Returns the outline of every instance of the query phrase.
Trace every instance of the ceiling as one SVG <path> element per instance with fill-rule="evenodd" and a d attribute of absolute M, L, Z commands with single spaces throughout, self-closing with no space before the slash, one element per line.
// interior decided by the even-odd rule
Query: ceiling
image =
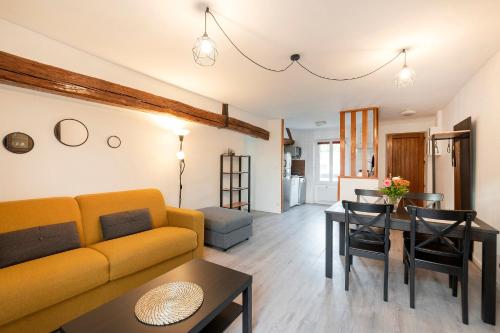
<path fill-rule="evenodd" d="M 403 1 L 399 0 L 357 1 L 317 0 L 313 2 L 298 0 L 215 0 L 208 3 L 224 28 L 242 50 L 268 67 L 281 67 L 288 64 L 290 53 L 301 53 L 302 62 L 316 72 L 341 77 L 358 75 L 369 71 L 391 58 L 403 47 L 409 48 L 408 65 L 418 73 L 414 86 L 407 88 L 395 88 L 394 77 L 402 65 L 402 57 L 371 77 L 351 82 L 330 82 L 311 76 L 296 65 L 284 73 L 267 72 L 250 63 L 234 50 L 212 21 L 208 21 L 208 33 L 217 43 L 219 54 L 215 67 L 201 67 L 194 63 L 191 50 L 195 39 L 203 33 L 203 19 L 204 3 L 188 0 L 105 0 L 68 1 L 64 0 L 1 0 L 0 17 L 95 55 L 183 88 L 256 114 L 286 118 L 291 127 L 303 128 L 314 127 L 314 121 L 335 119 L 339 110 L 369 106 L 380 106 L 382 119 L 396 116 L 404 109 L 416 110 L 419 115 L 428 115 L 445 106 L 463 85 L 500 47 L 500 0 Z"/>

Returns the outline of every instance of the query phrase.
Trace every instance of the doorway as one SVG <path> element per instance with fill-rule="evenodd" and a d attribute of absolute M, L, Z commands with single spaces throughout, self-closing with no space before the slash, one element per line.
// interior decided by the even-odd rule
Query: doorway
<path fill-rule="evenodd" d="M 409 133 L 387 134 L 387 176 L 400 176 L 410 181 L 410 192 L 424 192 L 425 186 L 425 133 L 421 132 L 413 132 Z"/>
<path fill-rule="evenodd" d="M 340 173 L 340 141 L 337 139 L 331 139 L 327 140 L 320 140 L 316 142 L 315 152 L 314 191 L 314 202 L 321 204 L 333 204 L 337 199 L 338 181 L 338 177 Z"/>

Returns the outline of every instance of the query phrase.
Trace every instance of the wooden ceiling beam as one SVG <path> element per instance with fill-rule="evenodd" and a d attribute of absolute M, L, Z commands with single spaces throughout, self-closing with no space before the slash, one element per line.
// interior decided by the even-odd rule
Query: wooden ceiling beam
<path fill-rule="evenodd" d="M 0 82 L 6 84 L 65 96 L 113 106 L 122 107 L 139 111 L 164 113 L 195 122 L 219 128 L 225 128 L 266 140 L 269 140 L 269 132 L 251 124 L 220 114 L 211 112 L 177 101 L 93 77 L 73 72 L 60 68 L 41 63 L 0 51 Z"/>

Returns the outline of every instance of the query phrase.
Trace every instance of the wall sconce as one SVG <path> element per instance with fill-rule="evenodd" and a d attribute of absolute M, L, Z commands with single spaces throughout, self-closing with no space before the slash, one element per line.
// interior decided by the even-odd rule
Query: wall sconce
<path fill-rule="evenodd" d="M 180 144 L 179 150 L 176 154 L 176 156 L 179 161 L 179 198 L 178 205 L 179 209 L 181 207 L 182 199 L 182 176 L 184 172 L 185 168 L 185 154 L 183 150 L 183 141 L 185 136 L 189 134 L 190 130 L 183 128 L 176 128 L 178 129 L 174 129 L 174 134 L 178 135 Z"/>

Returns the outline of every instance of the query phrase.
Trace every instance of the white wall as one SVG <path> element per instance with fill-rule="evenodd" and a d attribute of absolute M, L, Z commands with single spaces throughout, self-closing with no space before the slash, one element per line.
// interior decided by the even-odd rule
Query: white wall
<path fill-rule="evenodd" d="M 500 230 L 500 216 L 499 212 L 500 200 L 498 193 L 500 189 L 500 176 L 499 172 L 500 160 L 500 137 L 499 133 L 500 123 L 500 51 L 478 71 L 444 109 L 443 116 L 443 130 L 453 130 L 453 125 L 470 116 L 472 117 L 473 127 L 473 148 L 475 152 L 474 163 L 474 186 L 473 200 L 474 208 L 478 213 L 478 217 Z M 437 171 L 440 176 L 437 180 L 437 188 L 439 192 L 445 193 L 445 207 L 453 208 L 453 175 L 451 171 L 451 162 L 448 154 L 444 154 L 437 165 Z M 477 248 L 475 254 L 477 261 L 481 253 Z M 498 252 L 500 255 L 500 245 Z"/>
<path fill-rule="evenodd" d="M 383 180 L 386 176 L 386 143 L 387 134 L 403 133 L 408 132 L 427 132 L 428 128 L 435 126 L 435 117 L 411 117 L 407 118 L 401 117 L 393 120 L 387 120 L 379 122 L 379 183 L 382 184 Z M 425 186 L 425 191 L 431 191 L 430 171 L 431 165 L 430 160 L 426 156 L 425 179 L 426 179 Z"/>
<path fill-rule="evenodd" d="M 178 139 L 165 125 L 171 126 L 172 120 L 159 121 L 149 114 L 62 97 L 4 85 L 0 85 L 0 138 L 13 131 L 25 132 L 35 139 L 35 147 L 30 153 L 23 155 L 12 154 L 0 148 L 0 200 L 8 200 L 89 193 L 148 187 L 155 187 L 161 190 L 169 204 L 177 205 L 178 163 L 174 154 L 178 149 Z M 279 121 L 255 116 L 230 106 L 230 115 L 268 129 L 271 133 L 270 141 L 259 140 L 234 132 L 191 123 L 185 124 L 192 132 L 186 137 L 184 147 L 187 165 L 184 177 L 183 206 L 195 208 L 219 204 L 219 155 L 229 147 L 239 154 L 252 154 L 254 171 L 253 209 L 266 211 L 279 212 L 280 198 L 280 132 L 276 125 Z M 98 58 L 0 19 L 0 50 L 13 54 L 150 92 L 214 112 L 221 112 L 221 103 L 165 83 Z M 53 134 L 54 124 L 64 118 L 76 118 L 85 123 L 90 131 L 89 140 L 82 147 L 70 148 L 58 143 Z M 123 140 L 120 149 L 111 149 L 105 144 L 108 135 L 117 135 Z M 268 172 L 262 172 L 264 165 Z"/>

